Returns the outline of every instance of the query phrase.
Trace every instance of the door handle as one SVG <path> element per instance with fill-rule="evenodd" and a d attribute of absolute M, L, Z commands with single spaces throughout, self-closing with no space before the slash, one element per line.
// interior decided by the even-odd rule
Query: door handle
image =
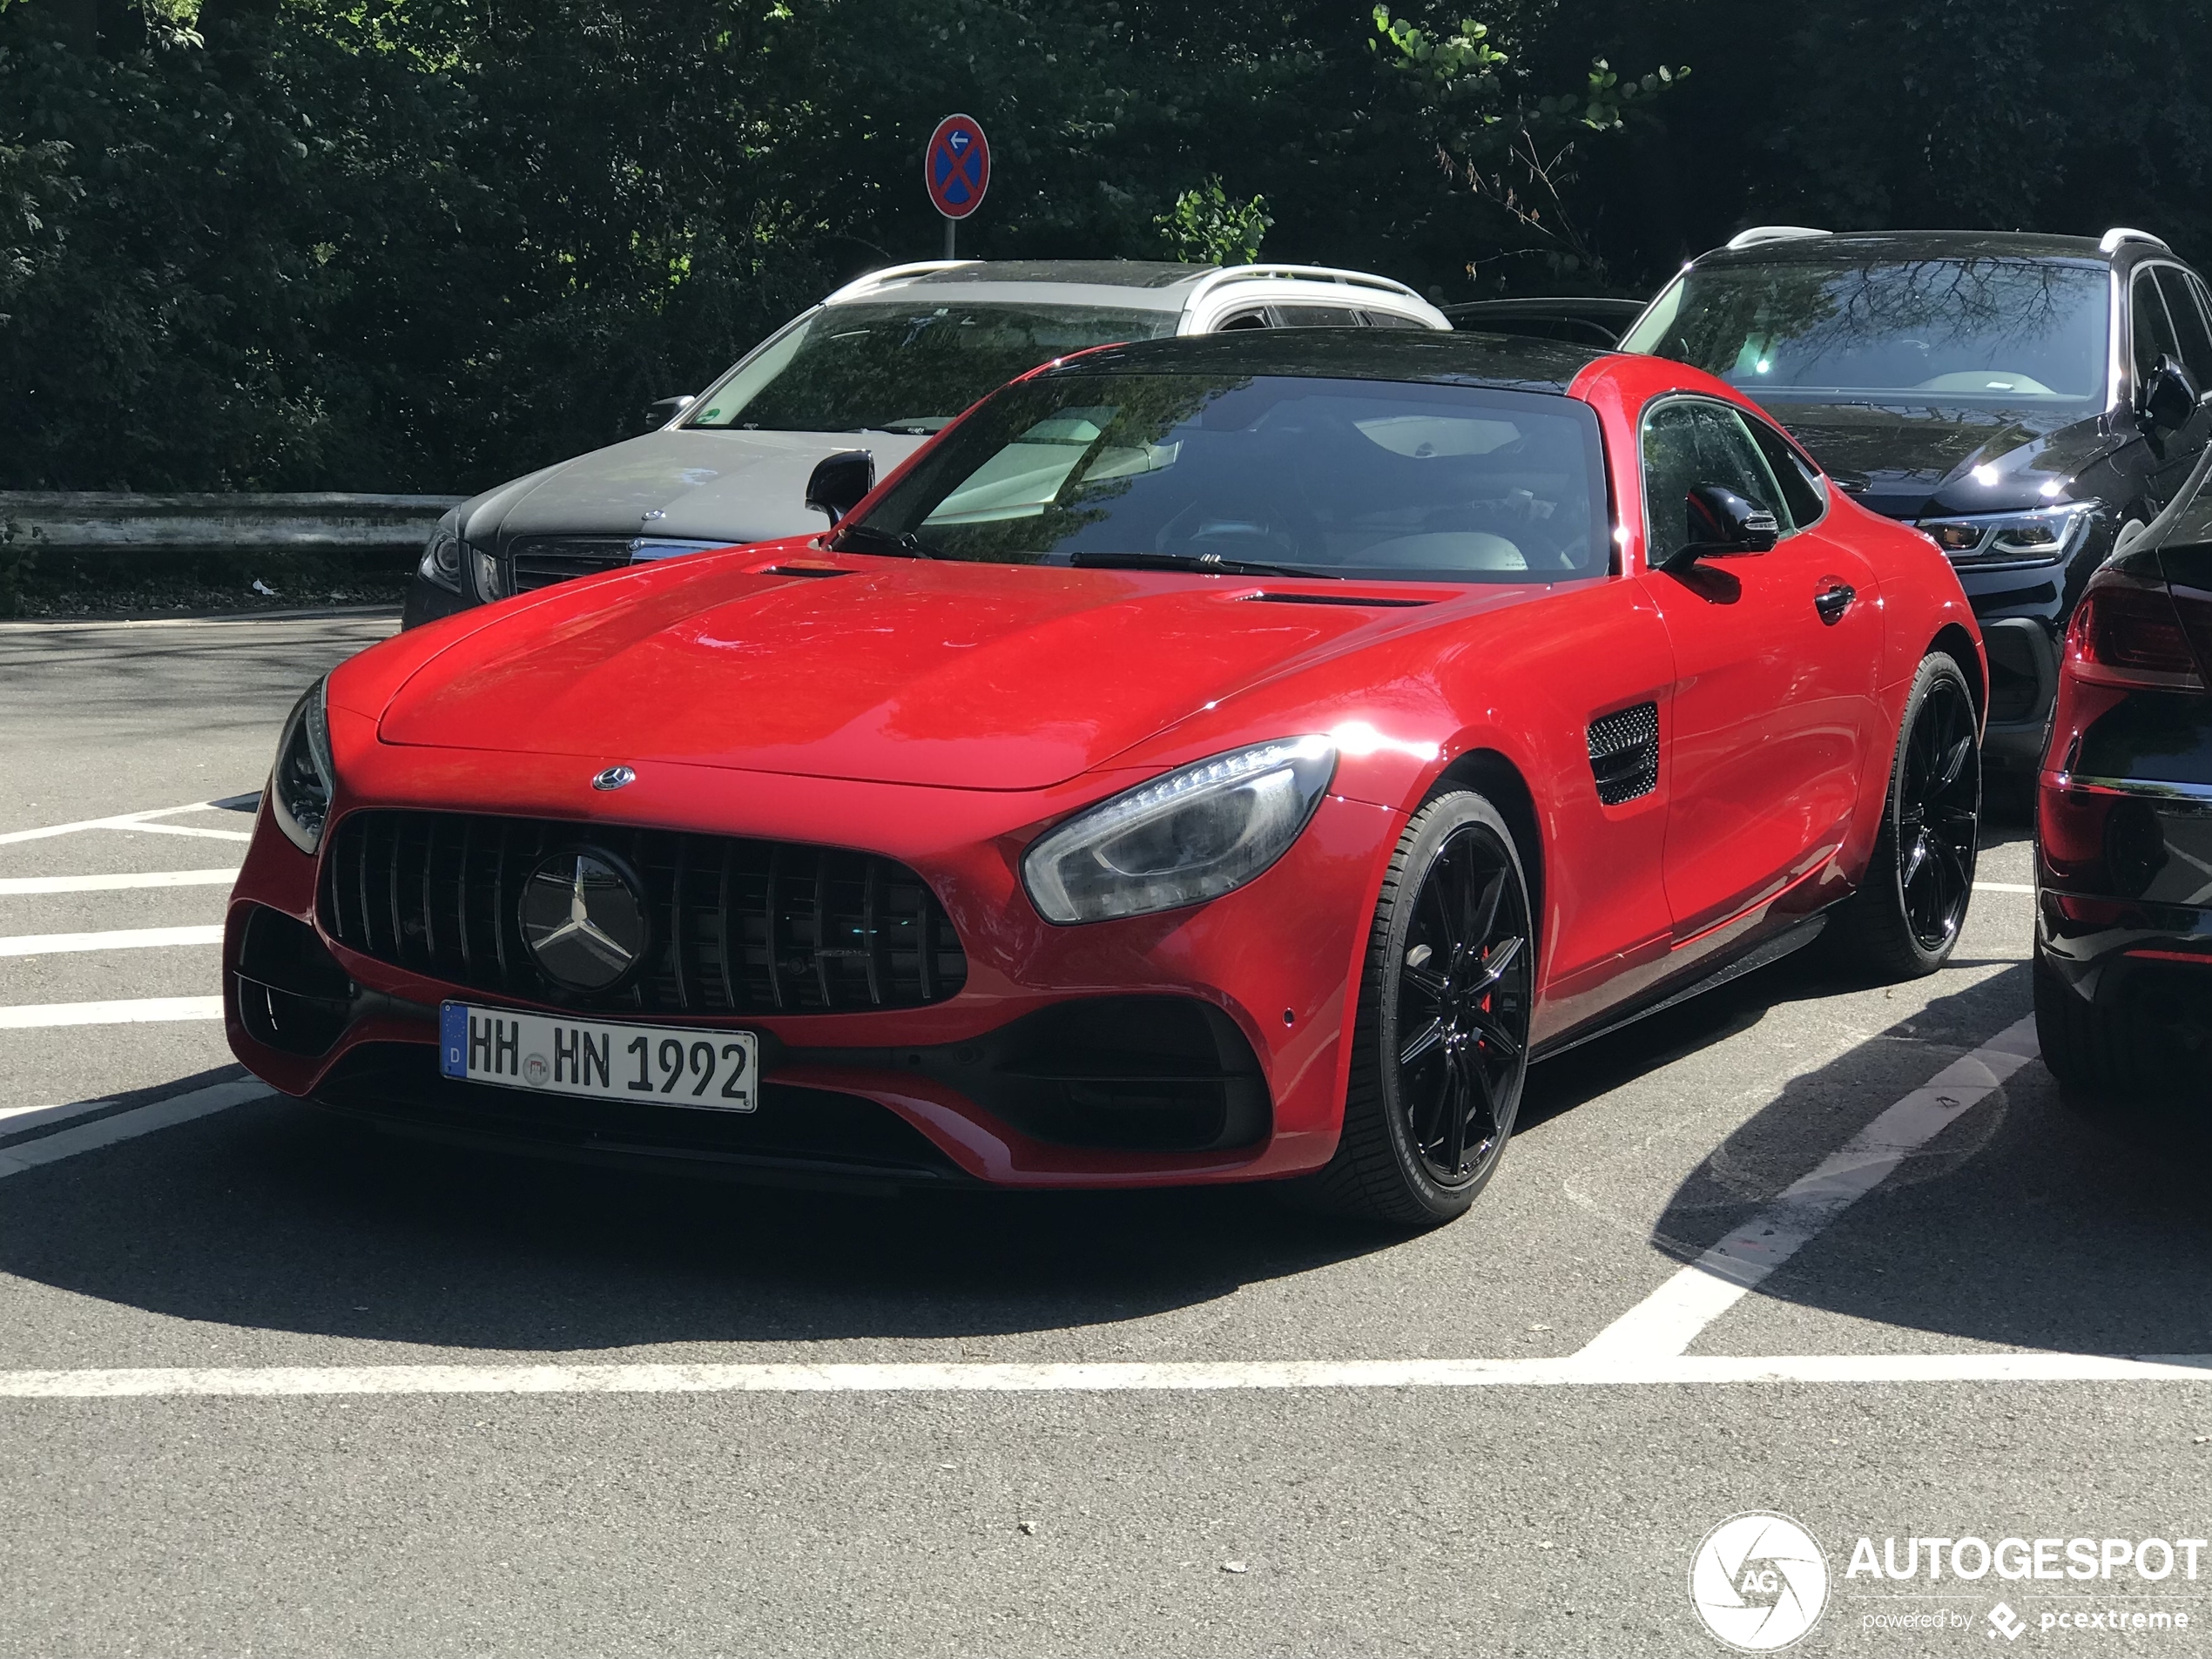
<path fill-rule="evenodd" d="M 1847 583 L 1835 582 L 1814 598 L 1815 609 L 1824 624 L 1832 625 L 1838 622 L 1856 597 L 1855 589 Z"/>

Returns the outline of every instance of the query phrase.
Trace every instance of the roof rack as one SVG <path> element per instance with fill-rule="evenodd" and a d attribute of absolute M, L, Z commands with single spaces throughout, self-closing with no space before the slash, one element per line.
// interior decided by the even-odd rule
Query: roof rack
<path fill-rule="evenodd" d="M 1771 243 L 1791 240 L 1822 238 L 1832 234 L 1830 231 L 1818 228 L 1784 225 L 1751 226 L 1737 233 L 1724 245 L 1728 250 L 1737 251 Z"/>
<path fill-rule="evenodd" d="M 2100 252 L 2107 255 L 2115 252 L 2123 243 L 2141 242 L 2170 253 L 2169 245 L 2162 239 L 2141 230 L 2122 226 L 2115 226 L 2104 233 L 2099 242 Z"/>
<path fill-rule="evenodd" d="M 1312 280 L 1394 294 L 1426 303 L 1415 290 L 1399 281 L 1366 273 L 1334 268 L 1295 265 L 1255 265 L 1226 267 L 1199 278 L 1186 297 L 1186 305 L 1194 306 L 1203 297 L 1220 288 L 1243 282 L 1278 280 Z"/>
<path fill-rule="evenodd" d="M 940 271 L 980 263 L 976 260 L 938 260 L 895 265 L 870 272 L 842 287 L 827 296 L 823 303 L 833 303 L 903 280 Z"/>

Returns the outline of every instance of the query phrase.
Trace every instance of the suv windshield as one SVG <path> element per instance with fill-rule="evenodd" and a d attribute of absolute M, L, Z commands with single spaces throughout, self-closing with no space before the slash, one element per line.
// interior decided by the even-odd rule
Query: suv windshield
<path fill-rule="evenodd" d="M 820 308 L 798 320 L 698 401 L 685 424 L 698 428 L 800 431 L 935 432 L 990 390 L 1053 358 L 1103 344 L 1143 340 L 1173 333 L 1180 317 L 1176 311 L 1090 307 L 908 302 L 845 305 Z"/>
<path fill-rule="evenodd" d="M 1622 341 L 1621 349 L 1672 358 L 1711 372 L 1756 396 L 1807 401 L 1912 399 L 1990 408 L 2102 403 L 2107 364 L 2108 278 L 2101 265 L 1986 258 L 1875 263 L 1850 266 L 1797 262 L 1695 267 L 1679 278 Z"/>
<path fill-rule="evenodd" d="M 1038 563 L 1217 561 L 1332 575 L 1508 583 L 1602 575 L 1609 566 L 1601 441 L 1592 411 L 1562 396 L 1440 385 L 1216 374 L 1065 374 L 1007 388 L 921 455 L 848 538 L 854 551 L 872 551 L 901 537 L 913 550 L 964 561 Z"/>

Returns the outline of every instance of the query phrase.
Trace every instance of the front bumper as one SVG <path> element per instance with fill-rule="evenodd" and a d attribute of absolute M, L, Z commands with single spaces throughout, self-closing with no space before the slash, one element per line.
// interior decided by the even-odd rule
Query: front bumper
<path fill-rule="evenodd" d="M 644 1021 L 762 1033 L 764 1109 L 749 1122 L 677 1108 L 583 1109 L 552 1096 L 448 1082 L 435 1073 L 439 1001 L 504 1002 L 348 951 L 318 925 L 316 860 L 299 853 L 264 816 L 233 898 L 224 956 L 227 1018 L 233 1049 L 251 1069 L 285 1092 L 400 1128 L 570 1155 L 674 1160 L 779 1178 L 933 1184 L 973 1180 L 1009 1186 L 1121 1186 L 1278 1178 L 1318 1168 L 1335 1150 L 1348 1064 L 1345 1043 L 1368 920 L 1400 815 L 1332 796 L 1278 865 L 1236 893 L 1189 911 L 1075 927 L 1052 927 L 1035 916 L 1015 876 L 1020 849 L 1038 827 L 1102 793 L 1099 779 L 1033 793 L 912 788 L 658 765 L 623 793 L 624 823 L 852 846 L 899 859 L 928 880 L 968 954 L 968 981 L 958 995 L 929 1007 L 863 1011 Z M 333 816 L 362 806 L 423 806 L 581 820 L 569 760 L 413 749 L 381 752 Z"/>

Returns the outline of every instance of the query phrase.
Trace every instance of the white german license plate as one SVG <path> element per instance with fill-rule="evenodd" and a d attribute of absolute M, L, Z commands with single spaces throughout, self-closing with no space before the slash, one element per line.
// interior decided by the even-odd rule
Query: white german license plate
<path fill-rule="evenodd" d="M 441 1006 L 441 1069 L 447 1077 L 569 1096 L 644 1102 L 741 1112 L 757 1109 L 759 1041 L 757 1034 L 606 1022 L 445 1001 Z"/>

